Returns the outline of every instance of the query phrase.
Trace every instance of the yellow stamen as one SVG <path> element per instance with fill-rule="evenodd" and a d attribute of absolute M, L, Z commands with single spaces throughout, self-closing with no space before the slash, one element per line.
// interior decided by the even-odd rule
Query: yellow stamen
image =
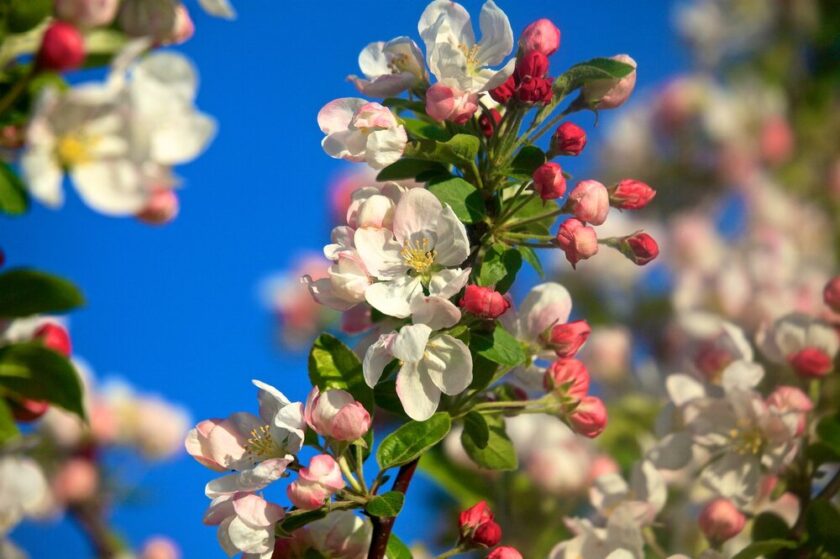
<path fill-rule="evenodd" d="M 475 71 L 477 64 L 477 58 L 479 47 L 478 45 L 474 45 L 470 47 L 462 43 L 458 45 L 458 49 L 463 53 L 466 59 L 466 66 L 469 73 L 473 73 Z"/>
<path fill-rule="evenodd" d="M 89 136 L 79 133 L 71 133 L 61 137 L 58 142 L 56 149 L 58 158 L 62 164 L 67 167 L 71 167 L 89 162 L 93 159 L 92 152 L 99 139 L 96 137 Z"/>
<path fill-rule="evenodd" d="M 428 272 L 434 264 L 436 256 L 436 251 L 430 248 L 431 244 L 428 239 L 424 238 L 420 241 L 415 242 L 407 241 L 404 245 L 400 254 L 406 264 L 419 274 L 424 274 Z"/>
<path fill-rule="evenodd" d="M 764 438 L 759 429 L 745 421 L 739 421 L 738 427 L 731 429 L 729 434 L 733 448 L 739 454 L 745 455 L 750 454 L 754 455 L 760 453 L 764 445 Z"/>
<path fill-rule="evenodd" d="M 251 437 L 247 440 L 246 447 L 247 452 L 256 458 L 264 458 L 282 455 L 282 451 L 271 436 L 269 425 L 264 425 L 254 429 L 250 433 Z"/>

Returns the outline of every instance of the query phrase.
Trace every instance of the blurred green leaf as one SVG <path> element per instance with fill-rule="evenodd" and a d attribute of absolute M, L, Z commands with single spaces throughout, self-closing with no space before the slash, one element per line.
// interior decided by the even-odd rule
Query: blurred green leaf
<path fill-rule="evenodd" d="M 545 274 L 539 257 L 534 249 L 530 247 L 521 245 L 517 247 L 524 261 L 531 265 L 541 278 L 544 278 Z"/>
<path fill-rule="evenodd" d="M 531 178 L 535 170 L 546 161 L 546 155 L 539 147 L 533 146 L 524 146 L 517 154 L 511 162 L 509 174 L 528 180 Z"/>
<path fill-rule="evenodd" d="M 500 244 L 495 244 L 488 249 L 477 274 L 476 283 L 482 286 L 492 286 L 501 293 L 506 293 L 511 287 L 522 264 L 522 256 L 516 248 L 508 248 Z"/>
<path fill-rule="evenodd" d="M 469 437 L 478 448 L 483 449 L 487 447 L 490 435 L 488 424 L 483 415 L 475 411 L 470 411 L 464 418 L 464 431 L 469 433 Z"/>
<path fill-rule="evenodd" d="M 389 537 L 386 552 L 386 559 L 413 559 L 411 551 L 393 532 Z"/>
<path fill-rule="evenodd" d="M 806 511 L 806 522 L 809 546 L 821 549 L 836 557 L 840 557 L 840 513 L 830 501 L 822 499 L 818 499 L 811 502 Z"/>
<path fill-rule="evenodd" d="M 16 268 L 0 274 L 0 317 L 13 318 L 29 316 L 34 314 L 51 313 L 58 313 L 68 311 L 84 304 L 84 299 L 77 287 L 68 281 L 46 273 L 26 268 Z"/>
<path fill-rule="evenodd" d="M 754 541 L 759 541 L 772 540 L 788 534 L 789 528 L 787 524 L 781 517 L 774 513 L 770 512 L 764 512 L 756 517 L 753 523 L 752 530 L 752 536 Z"/>
<path fill-rule="evenodd" d="M 23 214 L 27 211 L 29 204 L 29 199 L 25 185 L 13 170 L 4 162 L 0 162 L 0 212 L 13 215 Z"/>
<path fill-rule="evenodd" d="M 752 543 L 735 555 L 732 559 L 757 559 L 760 557 L 765 556 L 784 549 L 795 549 L 796 543 L 792 541 L 780 539 L 774 539 L 772 540 L 766 540 L 759 542 Z"/>
<path fill-rule="evenodd" d="M 53 0 L 13 0 L 5 2 L 8 4 L 6 24 L 10 32 L 15 33 L 24 33 L 34 28 L 52 14 L 53 8 Z"/>
<path fill-rule="evenodd" d="M 423 454 L 419 464 L 419 469 L 455 500 L 456 500 L 462 509 L 468 507 L 483 499 L 490 501 L 487 489 L 482 482 L 482 478 L 455 464 L 446 456 L 442 449 L 437 448 Z"/>
<path fill-rule="evenodd" d="M 461 167 L 473 163 L 479 151 L 480 141 L 478 137 L 468 134 L 456 134 L 446 141 L 420 140 L 409 144 L 404 153 L 407 158 L 423 159 L 451 164 Z"/>
<path fill-rule="evenodd" d="M 585 62 L 574 65 L 556 79 L 554 83 L 553 88 L 556 94 L 563 95 L 578 88 L 591 81 L 606 79 L 619 79 L 625 77 L 634 70 L 633 66 L 608 58 L 596 58 Z"/>
<path fill-rule="evenodd" d="M 489 360 L 500 365 L 510 367 L 514 367 L 525 362 L 526 356 L 519 341 L 506 331 L 502 326 L 497 324 L 492 333 L 472 332 L 470 340 L 470 346 L 476 353 Z"/>
<path fill-rule="evenodd" d="M 403 158 L 381 170 L 377 176 L 377 181 L 395 181 L 409 179 L 415 179 L 425 173 L 432 173 L 436 176 L 450 176 L 446 167 L 437 162 L 419 159 Z"/>
<path fill-rule="evenodd" d="M 10 408 L 4 400 L 0 397 L 0 445 L 18 436 L 19 432 Z"/>
<path fill-rule="evenodd" d="M 484 446 L 480 446 L 478 441 L 473 438 L 472 433 L 466 429 L 462 432 L 461 441 L 468 456 L 480 467 L 491 470 L 515 470 L 518 466 L 518 460 L 512 443 L 506 434 L 504 420 L 496 416 L 486 416 L 485 420 L 488 427 L 488 440 Z"/>

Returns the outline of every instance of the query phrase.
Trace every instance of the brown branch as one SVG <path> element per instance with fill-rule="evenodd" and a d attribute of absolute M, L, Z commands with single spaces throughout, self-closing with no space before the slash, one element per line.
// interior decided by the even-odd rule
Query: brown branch
<path fill-rule="evenodd" d="M 121 553 L 122 547 L 118 539 L 112 532 L 104 519 L 102 507 L 98 502 L 88 502 L 68 506 L 68 511 L 79 525 L 88 538 L 98 559 L 114 559 Z"/>
<path fill-rule="evenodd" d="M 389 539 L 396 517 L 386 518 L 381 518 L 372 516 L 373 531 L 371 544 L 368 554 L 368 559 L 384 559 Z M 419 459 L 417 459 L 400 467 L 392 488 L 393 491 L 397 491 L 405 494 L 415 471 L 418 465 Z"/>

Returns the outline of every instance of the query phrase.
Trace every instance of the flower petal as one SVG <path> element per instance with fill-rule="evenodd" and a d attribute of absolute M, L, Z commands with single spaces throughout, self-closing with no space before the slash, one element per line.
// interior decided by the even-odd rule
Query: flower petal
<path fill-rule="evenodd" d="M 426 374 L 420 374 L 417 363 L 406 362 L 397 374 L 396 385 L 396 391 L 406 413 L 409 417 L 417 421 L 424 421 L 433 415 L 438 406 L 440 398 L 440 391 Z"/>
<path fill-rule="evenodd" d="M 363 362 L 363 372 L 366 383 L 371 387 L 374 387 L 381 377 L 383 370 L 393 359 L 393 355 L 390 348 L 397 333 L 390 333 L 385 335 L 380 336 L 378 340 L 369 346 L 365 354 Z"/>
<path fill-rule="evenodd" d="M 426 348 L 426 355 L 420 363 L 420 374 L 428 376 L 438 389 L 448 395 L 457 395 L 464 391 L 472 381 L 472 358 L 469 350 L 463 342 L 451 336 L 445 334 L 436 336 L 430 340 Z"/>
<path fill-rule="evenodd" d="M 460 321 L 461 317 L 461 312 L 458 307 L 447 299 L 439 296 L 418 296 L 413 301 L 411 305 L 412 320 L 416 324 L 424 324 L 428 326 L 433 330 L 438 330 L 452 327 Z"/>
<path fill-rule="evenodd" d="M 404 325 L 394 339 L 391 346 L 391 352 L 396 358 L 406 362 L 417 362 L 422 359 L 432 330 L 430 327 L 424 324 Z"/>
<path fill-rule="evenodd" d="M 443 205 L 443 209 L 440 213 L 440 218 L 437 224 L 437 241 L 435 245 L 436 257 L 436 263 L 449 267 L 459 266 L 468 258 L 470 251 L 470 244 L 464 224 L 458 219 L 449 205 Z"/>
<path fill-rule="evenodd" d="M 410 304 L 417 295 L 422 294 L 422 285 L 419 277 L 404 276 L 395 280 L 375 283 L 368 287 L 365 293 L 365 298 L 370 305 L 386 315 L 404 319 L 412 314 Z"/>
<path fill-rule="evenodd" d="M 436 248 L 438 240 L 437 233 L 437 224 L 442 212 L 443 206 L 436 196 L 427 190 L 420 188 L 410 189 L 402 198 L 395 208 L 393 223 L 394 235 L 401 247 L 408 243 L 419 243 L 424 240 L 432 242 L 432 248 Z"/>

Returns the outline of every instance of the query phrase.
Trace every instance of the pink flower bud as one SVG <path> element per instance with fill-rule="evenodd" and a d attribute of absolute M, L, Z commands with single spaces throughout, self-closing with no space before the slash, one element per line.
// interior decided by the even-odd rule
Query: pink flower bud
<path fill-rule="evenodd" d="M 576 156 L 580 154 L 586 145 L 587 137 L 585 131 L 579 126 L 571 122 L 565 122 L 556 129 L 551 141 L 551 152 L 555 154 Z"/>
<path fill-rule="evenodd" d="M 163 225 L 173 221 L 179 212 L 179 201 L 177 196 L 173 190 L 166 188 L 158 188 L 153 191 L 144 209 L 139 212 L 136 217 L 141 221 L 149 225 Z"/>
<path fill-rule="evenodd" d="M 548 19 L 542 18 L 533 22 L 527 26 L 520 37 L 519 44 L 520 48 L 526 53 L 536 51 L 548 57 L 558 50 L 561 40 L 561 31 Z"/>
<path fill-rule="evenodd" d="M 563 395 L 581 401 L 586 397 L 589 389 L 590 381 L 590 376 L 584 364 L 580 361 L 576 359 L 564 358 L 560 358 L 556 360 L 546 369 L 544 377 L 544 386 L 547 391 L 557 391 Z"/>
<path fill-rule="evenodd" d="M 498 544 L 502 537 L 502 531 L 500 525 L 493 520 L 490 520 L 478 526 L 470 539 L 471 543 L 478 546 L 487 547 L 492 547 Z"/>
<path fill-rule="evenodd" d="M 553 96 L 552 83 L 550 79 L 542 77 L 536 78 L 525 78 L 520 84 L 517 89 L 517 97 L 521 102 L 529 104 L 546 104 L 550 102 Z"/>
<path fill-rule="evenodd" d="M 527 53 L 517 61 L 513 76 L 518 85 L 526 80 L 536 78 L 544 78 L 549 68 L 549 62 L 545 54 L 538 51 L 532 51 Z"/>
<path fill-rule="evenodd" d="M 502 546 L 493 550 L 488 554 L 487 559 L 523 559 L 523 557 L 519 551 L 512 547 L 506 546 Z"/>
<path fill-rule="evenodd" d="M 788 362 L 797 374 L 801 377 L 810 379 L 823 377 L 829 373 L 833 368 L 833 364 L 831 356 L 821 349 L 813 346 L 804 348 L 787 357 Z"/>
<path fill-rule="evenodd" d="M 195 26 L 189 12 L 183 4 L 179 4 L 176 9 L 173 27 L 170 39 L 171 44 L 183 44 L 193 37 L 195 30 Z"/>
<path fill-rule="evenodd" d="M 649 234 L 642 232 L 638 232 L 626 237 L 622 240 L 621 249 L 622 253 L 637 265 L 644 265 L 655 259 L 659 253 L 659 247 L 655 240 Z"/>
<path fill-rule="evenodd" d="M 497 127 L 501 120 L 502 116 L 500 112 L 494 108 L 487 111 L 482 112 L 478 122 L 482 133 L 486 138 L 491 138 L 495 133 Z"/>
<path fill-rule="evenodd" d="M 813 403 L 809 397 L 798 388 L 790 386 L 780 386 L 768 396 L 766 402 L 769 408 L 777 413 L 786 414 L 796 414 L 797 418 L 797 425 L 795 435 L 799 436 L 804 433 L 807 423 L 807 414 L 814 409 Z"/>
<path fill-rule="evenodd" d="M 590 480 L 594 480 L 601 476 L 611 474 L 616 474 L 620 472 L 620 468 L 617 462 L 611 457 L 607 455 L 600 455 L 595 457 L 590 467 L 589 474 Z"/>
<path fill-rule="evenodd" d="M 463 537 L 473 533 L 478 526 L 486 522 L 493 520 L 494 516 L 486 502 L 482 500 L 471 507 L 461 512 L 459 516 L 459 530 Z"/>
<path fill-rule="evenodd" d="M 556 238 L 556 242 L 559 248 L 564 251 L 566 257 L 573 267 L 581 260 L 590 258 L 598 252 L 598 243 L 597 234 L 593 228 L 586 225 L 577 219 L 573 218 L 569 218 L 559 228 Z"/>
<path fill-rule="evenodd" d="M 701 530 L 708 540 L 716 545 L 724 542 L 738 535 L 743 529 L 746 523 L 746 518 L 730 500 L 723 498 L 718 498 L 706 504 L 699 517 L 698 522 Z"/>
<path fill-rule="evenodd" d="M 578 183 L 569 196 L 568 205 L 575 216 L 578 220 L 595 225 L 600 225 L 605 222 L 609 209 L 609 194 L 605 186 L 599 182 L 594 180 L 585 180 Z"/>
<path fill-rule="evenodd" d="M 513 76 L 510 76 L 503 84 L 489 91 L 490 96 L 497 102 L 501 104 L 505 104 L 512 98 L 516 91 L 517 86 Z"/>
<path fill-rule="evenodd" d="M 304 418 L 308 425 L 319 434 L 338 441 L 353 441 L 362 437 L 371 427 L 371 418 L 369 412 L 345 390 L 328 390 L 321 394 L 317 387 L 313 387 L 307 400 L 304 410 Z"/>
<path fill-rule="evenodd" d="M 497 318 L 503 314 L 510 308 L 511 304 L 502 294 L 489 287 L 475 285 L 471 284 L 466 287 L 464 294 L 460 301 L 459 306 L 466 311 L 470 313 L 485 319 L 493 319 Z"/>
<path fill-rule="evenodd" d="M 559 357 L 567 358 L 572 357 L 576 354 L 587 340 L 591 332 L 589 324 L 584 320 L 579 320 L 562 324 L 558 324 L 552 327 L 549 333 L 547 345 L 553 349 Z"/>
<path fill-rule="evenodd" d="M 645 207 L 656 196 L 656 191 L 644 182 L 631 179 L 624 179 L 611 189 L 610 194 L 610 203 L 617 208 L 622 209 L 637 210 Z"/>
<path fill-rule="evenodd" d="M 581 98 L 591 106 L 601 109 L 609 109 L 618 107 L 626 101 L 632 93 L 636 82 L 636 62 L 629 56 L 625 54 L 610 57 L 614 60 L 631 65 L 634 69 L 621 79 L 601 79 L 588 82 L 581 88 Z"/>
<path fill-rule="evenodd" d="M 58 19 L 65 21 L 80 27 L 91 28 L 105 26 L 109 24 L 114 20 L 119 4 L 119 0 L 55 0 L 54 4 L 55 14 Z"/>
<path fill-rule="evenodd" d="M 96 468 L 89 460 L 82 458 L 72 458 L 62 465 L 56 473 L 52 481 L 53 492 L 57 500 L 64 503 L 77 503 L 87 501 L 95 495 L 99 481 L 99 475 Z"/>
<path fill-rule="evenodd" d="M 39 68 L 60 72 L 71 70 L 81 66 L 85 58 L 85 50 L 83 37 L 76 27 L 66 22 L 56 21 L 49 26 L 43 36 L 41 45 L 37 55 L 36 64 Z"/>
<path fill-rule="evenodd" d="M 5 400 L 10 409 L 15 420 L 19 422 L 32 422 L 44 415 L 49 408 L 49 403 L 44 401 L 13 397 L 7 397 Z"/>
<path fill-rule="evenodd" d="M 840 313 L 840 276 L 836 276 L 829 281 L 826 285 L 823 292 L 823 296 L 825 304 L 836 313 Z"/>
<path fill-rule="evenodd" d="M 46 347 L 63 355 L 68 358 L 72 353 L 72 343 L 68 332 L 64 327 L 56 323 L 48 322 L 39 327 L 34 333 L 34 338 L 39 341 Z"/>
<path fill-rule="evenodd" d="M 543 200 L 557 199 L 563 196 L 566 190 L 566 180 L 564 176 L 560 164 L 549 162 L 541 165 L 535 170 L 532 176 L 535 190 Z"/>
<path fill-rule="evenodd" d="M 426 91 L 426 111 L 429 116 L 439 121 L 450 121 L 460 125 L 464 124 L 471 118 L 478 108 L 478 96 L 474 93 L 465 93 L 437 82 Z"/>
<path fill-rule="evenodd" d="M 607 411 L 601 399 L 593 396 L 587 396 L 582 399 L 569 418 L 571 425 L 575 432 L 589 438 L 594 438 L 601 434 L 606 426 L 607 422 Z"/>
<path fill-rule="evenodd" d="M 764 122 L 760 132 L 759 141 L 759 149 L 762 157 L 769 165 L 778 165 L 788 160 L 792 153 L 794 148 L 795 139 L 791 127 L 786 118 L 777 115 L 769 118 Z"/>
<path fill-rule="evenodd" d="M 287 494 L 292 503 L 301 510 L 313 510 L 321 507 L 336 492 L 345 486 L 339 466 L 333 458 L 326 454 L 321 454 L 312 458 L 308 467 L 302 468 L 299 472 L 298 478 L 287 487 Z"/>
<path fill-rule="evenodd" d="M 181 555 L 180 550 L 176 544 L 171 539 L 160 536 L 156 536 L 146 541 L 142 549 L 140 559 L 180 559 Z"/>

